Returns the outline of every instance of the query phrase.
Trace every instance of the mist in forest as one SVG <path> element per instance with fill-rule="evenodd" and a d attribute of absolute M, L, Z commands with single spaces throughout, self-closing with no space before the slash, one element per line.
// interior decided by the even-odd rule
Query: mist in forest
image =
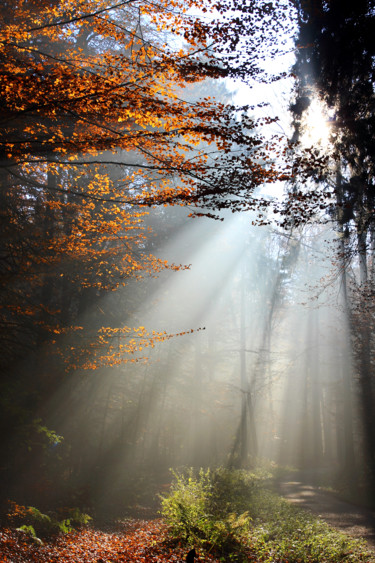
<path fill-rule="evenodd" d="M 218 220 L 207 217 L 190 218 L 189 211 L 178 206 L 149 210 L 142 220 L 150 232 L 144 243 L 138 243 L 138 251 L 151 251 L 156 257 L 182 267 L 178 271 L 165 270 L 139 280 L 128 280 L 124 288 L 104 294 L 90 290 L 86 305 L 77 318 L 78 325 L 100 325 L 102 318 L 113 319 L 121 326 L 144 327 L 152 333 L 166 333 L 165 340 L 139 347 L 125 362 L 91 371 L 77 370 L 49 392 L 40 414 L 57 436 L 51 439 L 48 455 L 52 465 L 67 456 L 70 470 L 65 487 L 54 489 L 54 503 L 74 493 L 78 503 L 100 512 L 121 512 L 123 506 L 141 499 L 155 487 L 171 481 L 170 468 L 219 466 L 250 469 L 261 463 L 279 464 L 323 475 L 328 481 L 361 458 L 360 444 L 353 445 L 360 424 L 353 392 L 352 360 L 340 269 L 333 261 L 337 244 L 334 233 L 327 227 L 309 226 L 286 230 L 271 225 L 258 227 L 256 213 L 235 214 L 222 211 Z M 39 459 L 35 457 L 19 480 L 19 491 L 26 491 L 39 467 Z M 73 348 L 77 345 L 73 336 L 67 343 Z M 117 179 L 117 167 L 108 172 Z"/>
<path fill-rule="evenodd" d="M 123 311 L 123 324 L 137 326 L 141 324 L 174 336 L 134 354 L 134 362 L 75 377 L 55 394 L 47 410 L 50 425 L 68 438 L 74 449 L 76 488 L 82 487 L 99 506 L 120 505 L 135 494 L 134 483 L 146 489 L 154 482 L 169 483 L 169 467 L 219 467 L 250 468 L 263 461 L 321 473 L 327 478 L 334 476 L 353 461 L 355 425 L 359 424 L 352 388 L 352 366 L 340 276 L 332 261 L 332 250 L 336 244 L 328 229 L 309 227 L 287 233 L 272 227 L 252 226 L 253 215 L 224 214 L 222 222 L 205 218 L 191 219 L 185 210 L 166 209 L 149 213 L 149 224 L 165 225 L 165 234 L 155 252 L 170 262 L 180 262 L 190 269 L 160 273 L 156 279 L 145 279 L 107 296 L 99 305 L 102 310 Z"/>
<path fill-rule="evenodd" d="M 91 16 L 69 22 L 63 31 L 46 31 L 29 41 L 48 53 L 48 66 L 38 50 L 28 58 L 7 50 L 8 65 L 16 77 L 4 95 L 10 117 L 1 132 L 7 151 L 0 173 L 4 231 L 2 325 L 2 400 L 0 472 L 7 491 L 27 504 L 80 506 L 98 514 L 120 514 L 126 506 L 143 502 L 171 480 L 170 468 L 220 466 L 250 470 L 260 464 L 286 467 L 331 485 L 334 480 L 355 491 L 357 481 L 375 483 L 375 434 L 372 423 L 374 252 L 371 110 L 366 104 L 374 85 L 370 80 L 363 92 L 351 91 L 361 78 L 347 76 L 344 62 L 342 74 L 349 84 L 340 90 L 334 81 L 329 56 L 325 62 L 309 34 L 315 32 L 318 47 L 321 33 L 339 34 L 331 17 L 324 25 L 300 3 L 293 3 L 294 23 L 282 57 L 291 57 L 288 41 L 293 43 L 293 74 L 283 72 L 274 53 L 272 73 L 281 75 L 259 86 L 258 93 L 222 78 L 233 61 L 221 52 L 218 65 L 209 68 L 194 59 L 196 46 L 192 34 L 191 62 L 173 45 L 169 11 L 160 30 L 152 13 L 144 15 L 130 3 L 109 16 L 106 25 Z M 359 132 L 348 117 L 357 98 L 365 123 Z M 32 2 L 29 12 L 17 14 L 19 23 L 34 32 Z M 50 55 L 62 51 L 75 62 L 71 67 Z M 261 27 L 248 54 L 256 60 Z M 52 95 L 62 81 L 64 104 Z M 287 160 L 286 173 L 274 174 L 274 167 Z M 90 91 L 90 105 L 82 104 L 82 92 Z M 319 17 L 341 8 L 334 2 Z M 233 109 L 232 103 L 249 104 L 247 108 Z"/>

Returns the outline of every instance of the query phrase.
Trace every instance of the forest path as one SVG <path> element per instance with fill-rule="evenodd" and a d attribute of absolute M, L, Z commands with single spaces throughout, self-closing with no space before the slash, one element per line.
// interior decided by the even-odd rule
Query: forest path
<path fill-rule="evenodd" d="M 290 476 L 290 480 L 284 480 L 279 482 L 277 486 L 277 492 L 292 503 L 315 514 L 332 526 L 354 537 L 364 539 L 373 551 L 375 548 L 375 512 L 339 499 L 333 494 L 303 480 L 299 480 L 298 475 Z"/>

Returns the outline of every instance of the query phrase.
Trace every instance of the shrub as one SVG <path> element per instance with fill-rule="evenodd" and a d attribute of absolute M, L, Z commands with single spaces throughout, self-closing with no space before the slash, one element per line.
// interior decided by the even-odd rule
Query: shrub
<path fill-rule="evenodd" d="M 184 472 L 172 472 L 175 479 L 169 495 L 161 497 L 162 507 L 162 514 L 168 524 L 173 537 L 182 539 L 185 543 L 226 552 L 230 550 L 241 550 L 241 538 L 244 533 L 249 530 L 250 518 L 247 511 L 241 511 L 246 501 L 251 495 L 255 483 L 244 472 L 221 469 L 214 471 L 201 469 L 196 475 L 192 468 Z"/>
<path fill-rule="evenodd" d="M 78 528 L 89 523 L 91 516 L 81 512 L 78 508 L 66 509 L 65 514 L 66 518 L 59 519 L 55 513 L 45 514 L 35 507 L 30 506 L 26 507 L 10 501 L 10 509 L 7 515 L 9 523 L 33 537 L 46 537 L 60 533 L 70 533 L 74 528 Z"/>
<path fill-rule="evenodd" d="M 32 525 L 23 525 L 16 529 L 23 532 L 29 536 L 33 538 L 36 538 L 36 533 Z"/>

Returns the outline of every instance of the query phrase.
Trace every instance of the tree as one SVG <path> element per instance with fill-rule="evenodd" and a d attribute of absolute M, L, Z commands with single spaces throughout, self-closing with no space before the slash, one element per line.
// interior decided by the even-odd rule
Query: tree
<path fill-rule="evenodd" d="M 101 271 L 111 272 L 113 280 L 95 283 L 97 288 L 114 288 L 120 279 L 144 267 L 144 261 L 136 261 L 131 256 L 120 269 L 114 257 L 113 245 L 116 238 L 119 247 L 136 239 L 139 250 L 142 238 L 130 239 L 128 231 L 137 229 L 142 213 L 138 206 L 171 203 L 240 208 L 251 205 L 251 195 L 255 187 L 279 175 L 272 165 L 260 165 L 261 138 L 253 133 L 254 123 L 242 109 L 238 121 L 236 108 L 206 98 L 192 103 L 176 97 L 175 88 L 210 75 L 242 74 L 247 65 L 225 55 L 224 48 L 228 43 L 237 44 L 239 34 L 251 17 L 258 26 L 265 14 L 270 15 L 269 6 L 260 4 L 254 8 L 243 7 L 246 17 L 230 30 L 228 22 L 200 23 L 182 10 L 178 3 L 159 3 L 152 9 L 141 2 L 128 1 L 115 4 L 105 2 L 44 4 L 38 12 L 32 2 L 20 2 L 12 13 L 5 9 L 1 46 L 4 63 L 1 92 L 3 124 L 1 129 L 2 165 L 7 184 L 17 184 L 18 197 L 27 201 L 29 218 L 35 216 L 36 203 L 39 213 L 48 213 L 50 248 L 43 250 L 38 240 L 38 253 L 53 261 L 68 252 L 70 256 L 89 254 Z M 155 34 L 164 29 L 168 32 L 174 28 L 187 42 L 184 47 L 175 49 Z M 217 61 L 207 45 L 210 35 L 214 35 L 220 57 Z M 150 269 L 164 267 L 160 261 L 144 257 Z M 111 239 L 111 250 L 104 261 L 97 248 L 107 248 Z M 202 142 L 211 147 L 208 153 L 197 146 Z M 235 155 L 230 152 L 234 144 L 242 150 Z M 84 276 L 79 282 L 87 287 L 91 282 Z M 21 207 L 12 188 L 16 210 Z M 221 152 L 219 165 L 216 150 Z M 95 236 L 98 246 L 91 244 Z"/>
<path fill-rule="evenodd" d="M 374 401 L 372 365 L 373 357 L 372 335 L 374 328 L 372 297 L 373 278 L 372 274 L 374 226 L 373 216 L 374 158 L 374 99 L 373 94 L 374 72 L 374 49 L 371 37 L 374 21 L 373 3 L 366 1 L 355 2 L 328 2 L 295 2 L 298 15 L 299 30 L 296 42 L 298 48 L 295 71 L 298 81 L 296 102 L 293 106 L 297 133 L 305 111 L 314 97 L 319 98 L 330 115 L 331 139 L 330 157 L 324 166 L 310 165 L 309 174 L 324 186 L 328 199 L 321 205 L 335 221 L 338 237 L 338 261 L 341 273 L 352 344 L 356 360 L 355 377 L 358 381 L 358 389 L 361 400 L 365 459 L 373 484 L 375 472 L 374 452 L 375 444 L 372 416 Z M 352 471 L 352 464 L 349 460 L 348 470 Z"/>

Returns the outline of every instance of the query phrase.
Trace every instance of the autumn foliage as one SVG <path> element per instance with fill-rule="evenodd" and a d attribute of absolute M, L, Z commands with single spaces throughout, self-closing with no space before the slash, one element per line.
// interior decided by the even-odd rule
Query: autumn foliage
<path fill-rule="evenodd" d="M 268 4 L 242 5 L 242 18 L 236 15 L 240 7 L 230 3 L 165 1 L 152 3 L 130 0 L 113 4 L 107 0 L 96 1 L 32 2 L 21 0 L 15 4 L 5 4 L 1 16 L 0 48 L 2 61 L 0 76 L 0 161 L 2 184 L 2 220 L 5 226 L 3 242 L 6 255 L 2 271 L 5 284 L 12 280 L 13 298 L 5 297 L 1 309 L 4 326 L 10 330 L 11 349 L 17 348 L 21 330 L 23 334 L 21 348 L 30 339 L 31 325 L 39 327 L 40 341 L 56 342 L 56 335 L 83 330 L 76 318 L 87 293 L 117 290 L 130 279 L 156 274 L 165 268 L 180 269 L 181 265 L 170 265 L 146 249 L 150 233 L 144 222 L 149 206 L 170 204 L 193 205 L 193 214 L 211 213 L 207 210 L 231 207 L 239 211 L 259 204 L 253 193 L 258 186 L 276 179 L 280 174 L 264 157 L 262 142 L 247 108 L 237 108 L 208 97 L 191 101 L 183 95 L 190 84 L 210 77 L 258 75 L 254 61 L 261 58 L 261 34 L 269 19 L 280 22 Z M 250 47 L 242 45 L 239 53 L 233 52 L 245 30 L 257 32 Z M 213 16 L 202 18 L 191 15 L 198 9 Z"/>

